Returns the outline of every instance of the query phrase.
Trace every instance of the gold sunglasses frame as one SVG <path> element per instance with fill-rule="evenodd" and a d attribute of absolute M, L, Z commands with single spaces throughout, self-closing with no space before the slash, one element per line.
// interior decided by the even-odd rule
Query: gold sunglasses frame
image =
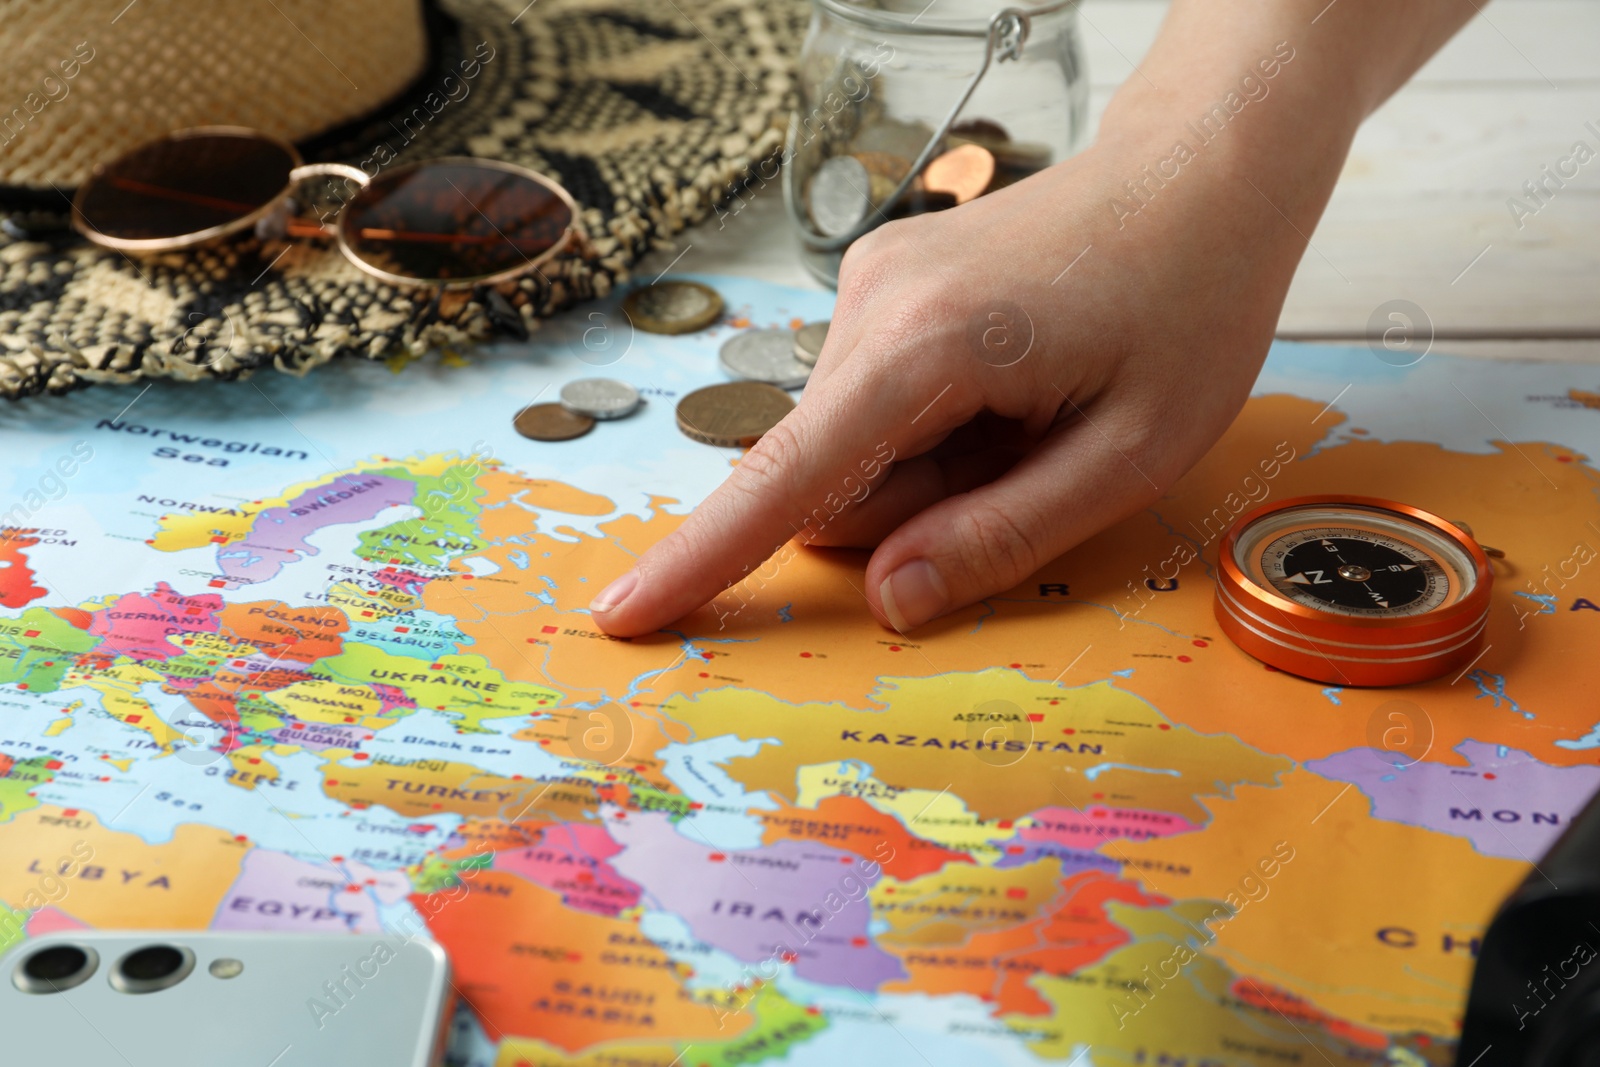
<path fill-rule="evenodd" d="M 141 253 L 178 251 L 209 244 L 251 228 L 281 212 L 298 186 L 307 179 L 319 177 L 343 178 L 363 190 L 378 177 L 353 166 L 335 163 L 306 164 L 296 148 L 286 141 L 247 127 L 219 125 L 186 128 L 143 143 L 108 163 L 99 164 L 79 187 L 72 203 L 72 228 L 95 244 L 119 251 Z M 260 207 L 226 223 L 174 237 L 150 238 L 118 238 L 97 230 L 82 208 L 93 183 L 120 160 L 162 142 L 217 136 L 236 137 L 269 143 L 283 151 L 292 164 L 284 189 Z M 382 173 L 390 178 L 438 163 L 459 163 L 505 172 L 530 180 L 552 193 L 568 209 L 569 221 L 561 236 L 547 249 L 522 264 L 492 274 L 456 279 L 425 279 L 394 274 L 368 263 L 352 249 L 347 232 L 347 200 L 343 200 L 332 222 L 311 222 L 315 230 L 294 236 L 324 236 L 334 238 L 346 259 L 370 276 L 401 287 L 453 290 L 500 284 L 534 272 L 575 245 L 587 243 L 579 221 L 579 207 L 565 187 L 536 171 L 503 161 L 463 156 L 446 156 L 414 162 Z"/>

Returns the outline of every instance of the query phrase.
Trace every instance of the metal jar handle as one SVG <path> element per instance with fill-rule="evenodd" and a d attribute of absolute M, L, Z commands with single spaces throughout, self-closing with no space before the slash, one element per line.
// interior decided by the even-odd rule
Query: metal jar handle
<path fill-rule="evenodd" d="M 921 173 L 947 135 L 993 62 L 1020 59 L 1034 18 L 1061 10 L 1076 0 L 1068 0 L 1027 8 L 1008 7 L 999 11 L 990 19 L 986 30 L 965 30 L 906 24 L 864 12 L 851 11 L 839 0 L 817 0 L 819 6 L 885 31 L 951 36 L 983 36 L 985 44 L 982 62 L 925 146 L 885 203 L 894 203 L 902 197 Z M 802 235 L 806 248 L 814 252 L 838 252 L 887 219 L 876 206 L 862 221 L 845 233 L 829 237 L 815 233 L 801 206 L 793 165 L 785 165 L 783 186 L 785 206 L 791 222 Z M 798 114 L 791 117 L 788 141 L 792 146 L 797 136 Z"/>

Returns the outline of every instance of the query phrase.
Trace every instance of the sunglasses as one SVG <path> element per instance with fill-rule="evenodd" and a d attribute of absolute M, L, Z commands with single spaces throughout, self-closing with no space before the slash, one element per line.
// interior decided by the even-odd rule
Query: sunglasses
<path fill-rule="evenodd" d="M 574 198 L 559 184 L 533 171 L 504 162 L 464 157 L 448 157 L 408 164 L 373 175 L 344 164 L 304 164 L 293 145 L 256 131 L 234 127 L 203 127 L 181 130 L 140 146 L 100 167 L 76 191 L 71 219 L 76 230 L 98 245 L 129 252 L 165 252 L 203 245 L 253 227 L 273 236 L 334 237 L 345 255 L 360 269 L 391 284 L 459 289 L 505 281 L 533 271 L 582 239 Z M 314 178 L 330 179 L 337 207 L 315 220 L 291 217 L 291 195 L 301 183 Z"/>

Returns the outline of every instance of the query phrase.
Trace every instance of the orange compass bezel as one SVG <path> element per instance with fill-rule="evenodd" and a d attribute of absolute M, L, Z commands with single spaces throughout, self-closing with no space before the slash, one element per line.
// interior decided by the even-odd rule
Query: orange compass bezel
<path fill-rule="evenodd" d="M 1481 652 L 1492 590 L 1492 574 L 1487 556 L 1471 535 L 1453 523 L 1425 510 L 1384 498 L 1349 495 L 1300 496 L 1260 506 L 1238 517 L 1220 542 L 1214 613 L 1223 632 L 1247 654 L 1282 671 L 1318 681 L 1349 686 L 1395 686 L 1427 680 L 1469 665 Z M 1236 547 L 1244 530 L 1277 513 L 1297 508 L 1344 506 L 1386 511 L 1428 527 L 1461 546 L 1473 562 L 1474 585 L 1438 608 L 1415 615 L 1374 618 L 1341 615 L 1298 604 L 1252 578 L 1236 560 Z"/>

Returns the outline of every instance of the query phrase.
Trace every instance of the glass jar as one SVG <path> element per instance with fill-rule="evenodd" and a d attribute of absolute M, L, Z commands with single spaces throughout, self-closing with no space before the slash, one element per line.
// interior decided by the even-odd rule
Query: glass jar
<path fill-rule="evenodd" d="M 1083 137 L 1088 90 L 1073 0 L 1001 9 L 988 0 L 813 0 L 813 18 L 799 61 L 799 104 L 792 118 L 783 160 L 785 204 L 807 268 L 823 282 L 834 286 L 844 249 L 861 235 L 890 219 L 953 206 L 1015 181 L 1074 153 Z"/>

